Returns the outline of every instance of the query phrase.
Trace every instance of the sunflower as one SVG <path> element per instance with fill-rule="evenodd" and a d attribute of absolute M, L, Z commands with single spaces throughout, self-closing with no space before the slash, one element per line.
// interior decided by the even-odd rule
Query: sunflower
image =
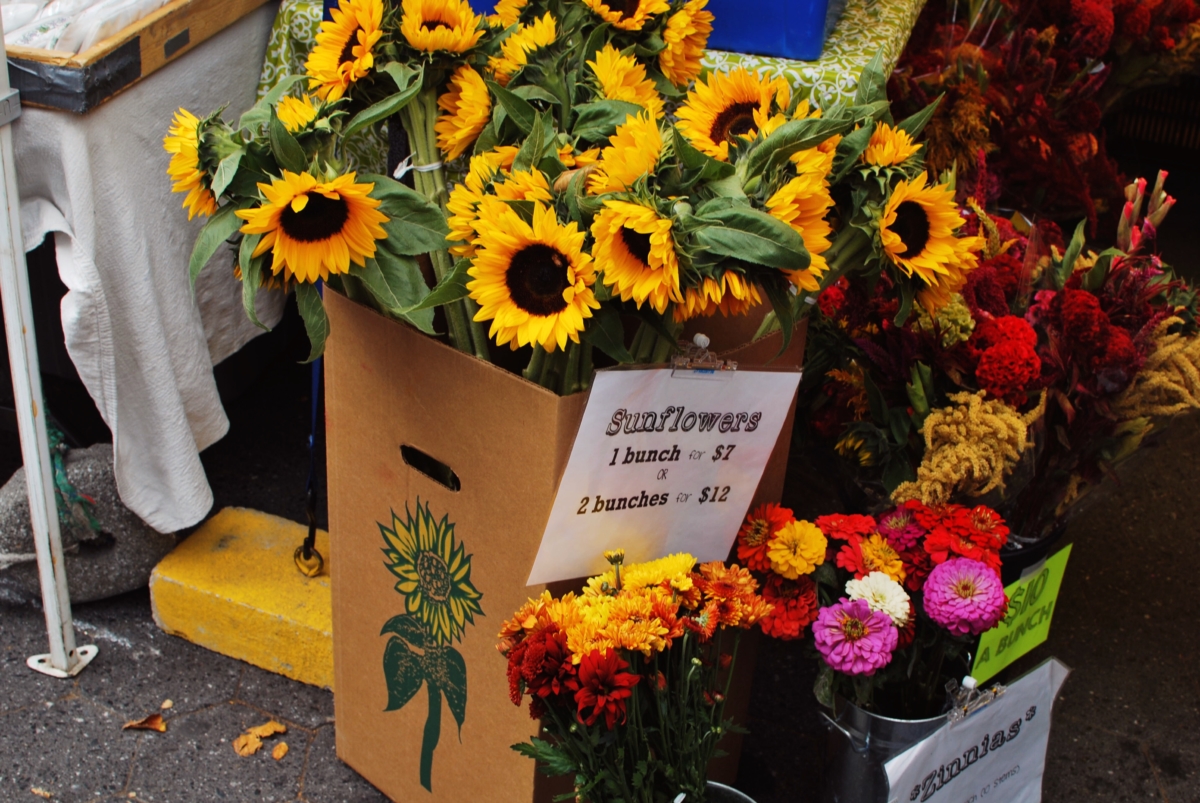
<path fill-rule="evenodd" d="M 726 271 L 719 280 L 705 277 L 698 287 L 683 290 L 683 301 L 672 309 L 676 322 L 683 322 L 692 318 L 713 316 L 719 311 L 725 316 L 745 314 L 753 307 L 763 303 L 758 287 L 741 275 L 733 271 Z"/>
<path fill-rule="evenodd" d="M 588 191 L 592 194 L 629 190 L 641 177 L 653 172 L 656 167 L 663 148 L 663 140 L 657 124 L 646 112 L 635 117 L 631 116 L 622 124 L 618 126 L 607 147 L 602 149 L 600 160 L 594 163 L 593 171 L 588 178 Z"/>
<path fill-rule="evenodd" d="M 657 119 L 662 116 L 663 102 L 654 83 L 647 78 L 645 68 L 637 62 L 634 57 L 622 55 L 619 50 L 610 43 L 596 53 L 596 60 L 587 62 L 597 79 L 603 99 L 626 101 L 642 107 L 649 112 L 652 118 Z"/>
<path fill-rule="evenodd" d="M 638 204 L 611 200 L 604 203 L 605 209 L 597 215 L 591 229 L 595 241 L 594 256 L 605 285 L 614 285 L 622 301 L 634 300 L 639 307 L 648 300 L 651 307 L 662 315 L 670 302 L 681 302 L 678 264 L 671 232 L 672 220 L 661 218 L 655 210 Z"/>
<path fill-rule="evenodd" d="M 711 73 L 706 80 L 699 81 L 688 94 L 684 104 L 679 110 L 677 126 L 694 147 L 714 158 L 728 162 L 730 144 L 736 143 L 738 138 L 753 139 L 764 127 L 768 126 L 777 109 L 787 108 L 791 95 L 789 84 L 782 78 L 769 79 L 756 76 L 744 68 L 738 68 L 728 73 Z"/>
<path fill-rule="evenodd" d="M 659 67 L 663 74 L 676 86 L 683 87 L 698 77 L 701 70 L 700 62 L 712 30 L 713 14 L 704 8 L 709 0 L 690 0 L 678 11 L 669 17 L 662 35 L 667 47 L 659 53 Z"/>
<path fill-rule="evenodd" d="M 591 148 L 581 152 L 576 152 L 574 148 L 571 144 L 566 144 L 558 148 L 557 152 L 557 156 L 560 162 L 568 169 L 579 168 L 585 167 L 599 160 L 600 152 L 599 148 Z"/>
<path fill-rule="evenodd" d="M 351 262 L 361 266 L 376 253 L 375 241 L 386 238 L 387 233 L 379 226 L 389 218 L 377 209 L 381 202 L 368 196 L 375 184 L 356 184 L 353 172 L 323 183 L 307 172 L 299 174 L 284 170 L 282 178 L 276 179 L 269 185 L 259 183 L 258 188 L 266 200 L 259 207 L 235 212 L 247 222 L 239 229 L 243 234 L 264 234 L 252 255 L 256 256 L 273 249 L 272 274 L 292 275 L 299 282 L 315 282 L 318 278 L 327 279 L 328 275 L 348 272 Z"/>
<path fill-rule="evenodd" d="M 536 342 L 548 351 L 565 347 L 568 339 L 577 343 L 586 321 L 599 306 L 592 291 L 595 275 L 591 256 L 582 249 L 585 234 L 573 222 L 565 225 L 558 222 L 553 209 L 540 202 L 534 202 L 533 225 L 529 225 L 508 205 L 499 203 L 482 207 L 476 255 L 467 273 L 474 279 L 466 284 L 470 295 L 481 307 L 474 320 L 492 320 L 489 334 L 501 345 L 515 341 L 519 347 Z"/>
<path fill-rule="evenodd" d="M 893 128 L 884 122 L 878 121 L 863 155 L 865 163 L 876 166 L 891 166 L 900 165 L 919 151 L 923 145 L 915 143 L 910 135 L 899 127 Z"/>
<path fill-rule="evenodd" d="M 482 16 L 474 14 L 467 0 L 402 0 L 400 31 L 412 48 L 426 52 L 447 51 L 461 54 L 475 45 L 483 34 Z"/>
<path fill-rule="evenodd" d="M 483 79 L 477 71 L 467 64 L 462 64 L 451 77 L 448 91 L 438 98 L 438 107 L 447 113 L 440 116 L 434 125 L 438 138 L 438 146 L 447 159 L 454 159 L 461 155 L 475 140 L 489 120 L 491 109 L 490 95 Z"/>
<path fill-rule="evenodd" d="M 501 43 L 501 55 L 490 57 L 488 66 L 493 72 L 498 83 L 505 87 L 516 72 L 526 65 L 530 54 L 553 43 L 557 36 L 557 24 L 552 14 L 547 12 L 544 16 L 527 25 L 522 25 Z"/>
<path fill-rule="evenodd" d="M 208 216 L 217 211 L 217 200 L 211 191 L 211 178 L 199 165 L 200 120 L 181 107 L 176 113 L 163 143 L 164 150 L 172 154 L 167 171 L 168 175 L 173 181 L 172 192 L 188 192 L 181 207 L 188 210 L 189 221 L 197 214 Z"/>
<path fill-rule="evenodd" d="M 436 646 L 447 646 L 462 637 L 467 624 L 472 624 L 475 615 L 484 615 L 479 602 L 482 595 L 471 582 L 471 555 L 465 555 L 464 545 L 456 542 L 453 525 L 445 515 L 439 522 L 432 515 L 427 502 L 423 507 L 418 500 L 416 516 L 406 507 L 406 520 L 402 520 L 392 511 L 391 529 L 379 523 L 384 542 L 388 569 L 399 579 L 394 588 L 405 598 L 405 612 L 419 619 Z"/>
<path fill-rule="evenodd" d="M 640 31 L 652 15 L 658 14 L 671 10 L 668 0 L 582 0 L 585 4 L 604 20 L 617 28 L 628 31 Z"/>
<path fill-rule="evenodd" d="M 494 27 L 506 28 L 518 22 L 521 11 L 528 5 L 528 0 L 499 0 L 495 6 L 493 14 L 487 17 L 488 24 Z"/>
<path fill-rule="evenodd" d="M 313 47 L 304 66 L 309 79 L 309 86 L 322 100 L 336 100 L 342 97 L 351 85 L 368 74 L 374 65 L 373 48 L 382 36 L 381 28 L 383 9 L 383 0 L 339 0 L 338 8 L 331 10 L 331 20 L 322 22 Z"/>
<path fill-rule="evenodd" d="M 833 230 L 826 217 L 833 204 L 829 189 L 828 175 L 831 169 L 834 155 L 832 151 L 825 153 L 815 148 L 799 151 L 791 158 L 798 175 L 789 181 L 767 200 L 767 212 L 786 223 L 800 234 L 810 255 L 810 263 L 807 269 L 785 272 L 789 280 L 798 288 L 816 293 L 820 288 L 819 277 L 827 271 L 827 262 L 822 255 L 831 245 L 829 237 Z"/>
<path fill-rule="evenodd" d="M 281 99 L 276 106 L 276 113 L 279 119 L 290 133 L 295 133 L 303 129 L 316 118 L 317 112 L 310 96 L 306 94 L 299 98 L 289 96 Z"/>
<path fill-rule="evenodd" d="M 446 240 L 458 244 L 450 246 L 449 251 L 456 256 L 469 257 L 474 254 L 475 222 L 478 218 L 477 211 L 484 198 L 487 187 L 499 173 L 505 155 L 495 151 L 475 155 L 471 158 L 468 173 L 463 182 L 456 184 L 450 193 L 447 204 L 449 233 Z"/>
<path fill-rule="evenodd" d="M 926 186 L 927 176 L 923 172 L 916 179 L 899 181 L 886 202 L 879 224 L 880 241 L 888 258 L 906 276 L 916 276 L 927 286 L 922 292 L 922 304 L 932 312 L 949 301 L 949 296 L 963 286 L 967 273 L 977 265 L 976 253 L 982 246 L 982 239 L 977 237 L 957 238 L 954 233 L 964 222 L 954 201 L 954 191 L 945 185 Z"/>

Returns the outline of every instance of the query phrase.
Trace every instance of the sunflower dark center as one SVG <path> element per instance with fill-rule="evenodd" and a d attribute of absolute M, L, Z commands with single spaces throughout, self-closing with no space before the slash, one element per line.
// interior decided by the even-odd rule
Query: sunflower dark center
<path fill-rule="evenodd" d="M 422 28 L 429 30 L 435 30 L 441 28 L 451 28 L 452 26 L 446 22 L 438 19 L 427 19 L 422 21 Z"/>
<path fill-rule="evenodd" d="M 290 204 L 283 209 L 280 220 L 280 226 L 291 239 L 303 242 L 312 242 L 324 240 L 341 231 L 349 216 L 349 207 L 343 198 L 330 199 L 318 193 L 308 193 L 308 202 L 300 212 L 295 212 Z"/>
<path fill-rule="evenodd" d="M 650 235 L 641 233 L 627 227 L 622 227 L 621 232 L 622 240 L 628 252 L 648 268 L 651 243 Z"/>
<path fill-rule="evenodd" d="M 358 44 L 357 30 L 355 31 L 347 41 L 339 58 L 339 65 L 345 63 L 354 61 L 355 57 L 353 50 Z"/>
<path fill-rule="evenodd" d="M 929 219 L 923 207 L 918 203 L 911 201 L 903 201 L 896 210 L 896 220 L 889 228 L 899 236 L 905 246 L 905 250 L 899 251 L 900 255 L 914 257 L 922 252 L 929 241 L 930 225 Z"/>
<path fill-rule="evenodd" d="M 640 0 L 607 0 L 606 3 L 611 10 L 616 11 L 624 18 L 629 18 L 636 15 L 640 6 Z"/>
<path fill-rule="evenodd" d="M 551 246 L 537 243 L 527 246 L 513 256 L 505 276 L 506 283 L 511 297 L 518 307 L 533 315 L 544 316 L 559 312 L 568 305 L 562 294 L 570 285 L 568 278 L 569 261 L 566 256 Z"/>
<path fill-rule="evenodd" d="M 444 602 L 449 598 L 451 590 L 451 579 L 449 571 L 445 563 L 441 557 L 431 552 L 421 552 L 418 557 L 416 567 L 423 593 L 431 600 L 435 602 Z"/>
<path fill-rule="evenodd" d="M 755 130 L 754 111 L 758 108 L 758 104 L 753 102 L 744 102 L 731 105 L 718 114 L 713 124 L 710 137 L 714 142 L 727 141 L 733 144 L 739 135 L 751 134 Z"/>

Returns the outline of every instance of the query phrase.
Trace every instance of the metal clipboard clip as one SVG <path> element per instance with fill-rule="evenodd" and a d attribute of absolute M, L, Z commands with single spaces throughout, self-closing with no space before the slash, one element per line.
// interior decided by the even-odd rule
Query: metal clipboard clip
<path fill-rule="evenodd" d="M 737 361 L 720 359 L 709 351 L 710 339 L 702 333 L 697 333 L 690 344 L 685 341 L 678 342 L 682 352 L 671 359 L 672 378 L 727 381 L 733 378 L 738 366 Z"/>
<path fill-rule="evenodd" d="M 952 679 L 945 684 L 948 700 L 951 704 L 947 717 L 951 726 L 963 721 L 978 711 L 986 707 L 1006 693 L 1007 689 L 1003 684 L 996 683 L 983 690 L 979 690 L 977 681 L 969 675 L 964 677 L 961 685 Z"/>

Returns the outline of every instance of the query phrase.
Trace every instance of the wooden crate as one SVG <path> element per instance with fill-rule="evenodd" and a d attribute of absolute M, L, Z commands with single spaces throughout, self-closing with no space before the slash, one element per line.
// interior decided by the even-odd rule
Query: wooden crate
<path fill-rule="evenodd" d="M 20 91 L 22 104 L 85 113 L 123 91 L 264 4 L 268 0 L 173 0 L 166 5 L 118 33 L 77 54 L 17 46 L 7 47 L 10 84 Z"/>

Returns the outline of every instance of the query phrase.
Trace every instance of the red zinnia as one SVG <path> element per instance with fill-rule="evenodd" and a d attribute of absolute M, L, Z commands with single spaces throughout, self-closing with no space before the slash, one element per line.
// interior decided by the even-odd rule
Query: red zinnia
<path fill-rule="evenodd" d="M 854 514 L 831 514 L 816 518 L 814 523 L 827 537 L 842 540 L 851 540 L 855 537 L 862 537 L 877 531 L 877 524 L 874 518 L 870 516 Z"/>
<path fill-rule="evenodd" d="M 774 503 L 767 503 L 758 507 L 747 517 L 738 534 L 737 549 L 737 557 L 749 570 L 766 573 L 771 572 L 771 564 L 767 554 L 769 543 L 774 535 L 784 526 L 794 519 L 793 511 Z"/>
<path fill-rule="evenodd" d="M 959 527 L 940 525 L 930 531 L 924 542 L 924 548 L 935 564 L 941 564 L 951 557 L 960 556 L 983 562 L 998 571 L 1000 567 L 999 553 L 982 547 L 971 538 L 972 530 Z"/>
<path fill-rule="evenodd" d="M 579 721 L 588 726 L 594 725 L 598 718 L 603 715 L 607 729 L 612 730 L 617 723 L 624 724 L 626 717 L 626 701 L 632 694 L 631 688 L 641 680 L 640 675 L 621 671 L 628 668 L 629 664 L 621 659 L 613 649 L 605 652 L 595 650 L 583 657 L 578 667 L 577 681 L 578 689 L 575 693 Z"/>
<path fill-rule="evenodd" d="M 909 610 L 909 614 L 904 627 L 898 629 L 898 635 L 897 650 L 904 649 L 910 646 L 913 642 L 915 637 L 916 621 L 916 614 L 914 608 L 910 600 L 908 604 Z"/>
<path fill-rule="evenodd" d="M 934 564 L 931 558 L 922 546 L 918 545 L 909 550 L 901 552 L 906 574 L 904 584 L 909 591 L 918 592 L 923 588 L 924 581 L 932 570 Z"/>
<path fill-rule="evenodd" d="M 993 551 L 997 551 L 1006 544 L 1010 531 L 1002 517 L 989 507 L 981 505 L 969 510 L 964 509 L 956 513 L 956 517 L 965 517 L 970 523 L 973 531 L 970 537 L 974 542 L 980 546 Z"/>
<path fill-rule="evenodd" d="M 793 581 L 773 573 L 768 578 L 763 588 L 762 597 L 774 606 L 771 612 L 760 621 L 760 626 L 766 635 L 784 640 L 793 640 L 801 637 L 805 629 L 817 618 L 819 607 L 815 584 L 809 576 L 803 576 Z"/>

